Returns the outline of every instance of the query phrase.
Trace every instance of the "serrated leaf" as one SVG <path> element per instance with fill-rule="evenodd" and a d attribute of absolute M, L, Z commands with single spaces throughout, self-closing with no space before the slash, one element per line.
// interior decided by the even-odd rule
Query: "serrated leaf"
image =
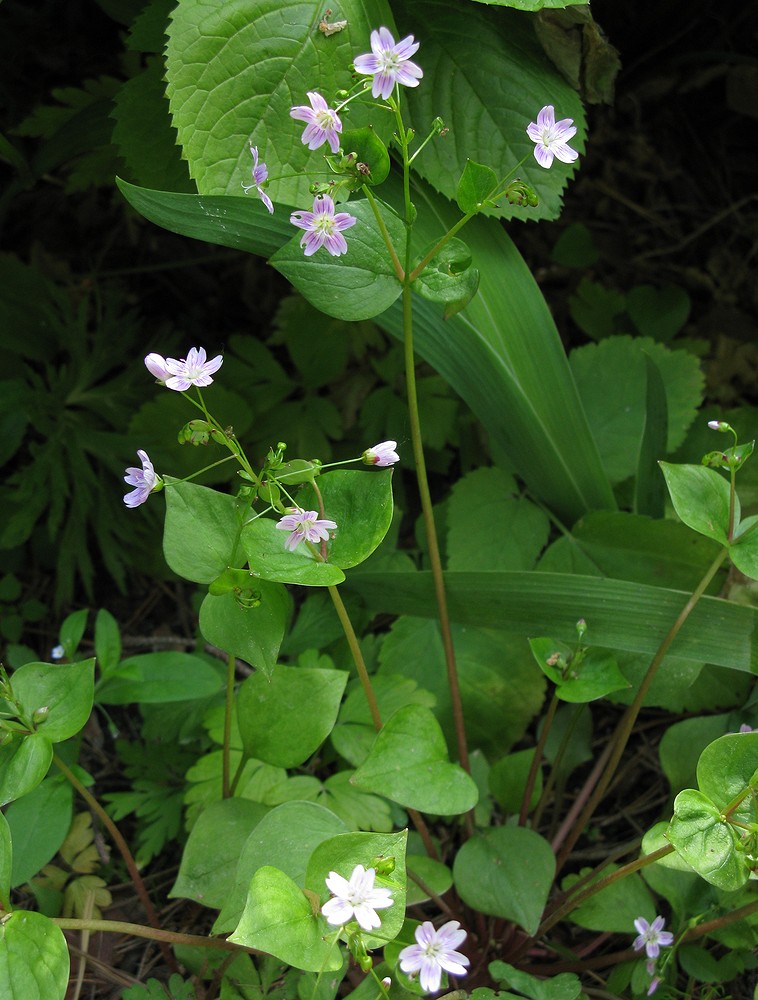
<path fill-rule="evenodd" d="M 289 117 L 290 108 L 304 103 L 306 89 L 317 90 L 330 102 L 338 89 L 351 87 L 350 63 L 368 43 L 370 31 L 381 23 L 393 28 L 392 15 L 385 0 L 346 0 L 339 9 L 348 22 L 345 30 L 328 37 L 317 30 L 318 19 L 324 11 L 315 11 L 311 0 L 292 0 L 284 9 L 279 0 L 230 0 L 222 6 L 210 6 L 201 0 L 184 0 L 171 13 L 166 54 L 167 91 L 174 123 L 199 192 L 214 195 L 240 192 L 241 183 L 250 183 L 250 145 L 258 147 L 261 159 L 267 162 L 271 182 L 268 191 L 274 202 L 295 206 L 310 202 L 309 185 L 314 176 L 324 175 L 323 149 L 310 153 L 301 142 L 302 126 Z M 370 122 L 366 113 L 351 106 L 349 127 L 360 127 Z M 388 119 L 380 124 L 383 131 L 391 127 Z"/>
<path fill-rule="evenodd" d="M 414 165 L 419 174 L 453 201 L 468 159 L 495 168 L 500 179 L 513 170 L 537 191 L 540 201 L 538 208 L 522 209 L 505 203 L 497 209 L 485 209 L 485 214 L 534 219 L 557 217 L 561 203 L 561 191 L 577 167 L 562 165 L 544 171 L 531 155 L 534 147 L 524 131 L 545 104 L 554 104 L 557 118 L 573 117 L 579 132 L 571 144 L 583 152 L 584 114 L 577 95 L 555 69 L 546 62 L 530 26 L 518 12 L 503 10 L 493 12 L 448 0 L 405 0 L 403 21 L 422 43 L 414 59 L 425 73 L 420 86 L 408 92 L 407 101 L 413 122 L 426 123 L 440 116 L 454 137 L 437 138 L 427 146 Z"/>

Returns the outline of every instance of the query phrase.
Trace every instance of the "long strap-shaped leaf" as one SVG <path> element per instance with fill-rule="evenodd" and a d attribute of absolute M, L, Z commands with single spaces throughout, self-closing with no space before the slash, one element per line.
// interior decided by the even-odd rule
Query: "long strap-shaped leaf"
<path fill-rule="evenodd" d="M 445 573 L 450 617 L 460 624 L 499 628 L 527 636 L 547 635 L 571 643 L 576 641 L 576 622 L 582 617 L 590 624 L 593 645 L 653 655 L 690 595 L 683 592 L 612 579 L 562 574 L 526 572 Z M 711 597 L 702 597 L 671 647 L 671 656 L 758 673 L 758 645 L 755 637 L 758 615 L 754 609 Z M 364 572 L 350 574 L 347 584 L 369 602 L 373 612 L 435 617 L 437 611 L 430 572 Z"/>

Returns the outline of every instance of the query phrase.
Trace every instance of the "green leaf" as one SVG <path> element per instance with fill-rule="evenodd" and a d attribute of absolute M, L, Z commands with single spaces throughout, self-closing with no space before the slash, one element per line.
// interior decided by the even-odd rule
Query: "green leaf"
<path fill-rule="evenodd" d="M 259 868 L 270 865 L 282 871 L 302 889 L 305 885 L 306 869 L 310 856 L 320 843 L 339 834 L 347 832 L 347 827 L 334 813 L 315 803 L 304 801 L 286 802 L 273 809 L 261 819 L 247 839 L 239 856 L 233 888 L 225 901 L 213 929 L 214 933 L 230 932 L 240 921 L 252 876 Z"/>
<path fill-rule="evenodd" d="M 245 525 L 242 532 L 241 544 L 253 577 L 274 582 L 326 587 L 344 582 L 345 576 L 339 567 L 330 563 L 317 561 L 303 542 L 292 552 L 285 548 L 286 535 L 276 527 L 276 522 L 266 518 L 259 518 Z"/>
<path fill-rule="evenodd" d="M 429 262 L 414 285 L 415 290 L 422 296 L 430 301 L 445 304 L 444 318 L 447 319 L 459 312 L 469 303 L 478 290 L 480 278 L 479 270 L 471 266 L 472 261 L 471 252 L 464 242 L 455 238 L 449 241 Z M 433 247 L 430 247 L 421 255 L 422 259 Z"/>
<path fill-rule="evenodd" d="M 453 636 L 469 747 L 481 749 L 490 756 L 500 756 L 523 736 L 528 725 L 542 705 L 545 686 L 520 635 L 517 640 L 496 629 L 490 630 L 454 627 Z M 446 680 L 444 652 L 439 625 L 435 622 L 403 617 L 395 622 L 380 651 L 380 675 L 402 675 L 408 677 L 437 698 L 435 713 L 451 748 L 455 746 L 455 727 L 450 692 Z"/>
<path fill-rule="evenodd" d="M 534 749 L 530 748 L 506 755 L 494 764 L 489 773 L 489 787 L 491 794 L 506 814 L 518 814 L 523 800 L 527 779 L 534 756 Z M 542 769 L 537 770 L 537 776 L 529 804 L 530 811 L 536 807 L 543 790 Z"/>
<path fill-rule="evenodd" d="M 715 470 L 699 465 L 677 465 L 661 461 L 661 466 L 675 511 L 683 522 L 696 531 L 722 544 L 726 545 L 729 522 L 730 488 L 729 482 Z M 739 521 L 740 512 L 739 499 L 735 494 L 735 524 Z"/>
<path fill-rule="evenodd" d="M 570 364 L 592 431 L 609 478 L 616 484 L 637 472 L 638 458 L 645 431 L 647 408 L 646 403 L 647 357 L 655 364 L 664 383 L 668 415 L 667 450 L 672 451 L 681 444 L 702 400 L 704 380 L 697 358 L 685 350 L 671 350 L 649 338 L 633 338 L 629 336 L 613 336 L 597 344 L 591 344 L 575 349 L 570 355 Z M 615 388 L 611 395 L 608 391 L 609 380 Z"/>
<path fill-rule="evenodd" d="M 666 837 L 685 861 L 708 882 L 728 892 L 732 892 L 746 883 L 750 874 L 750 866 L 745 854 L 738 850 L 736 834 L 731 825 L 721 820 L 720 810 L 707 795 L 693 789 L 685 789 L 677 795 L 674 804 L 674 815 L 669 825 Z"/>
<path fill-rule="evenodd" d="M 405 917 L 406 901 L 406 849 L 408 830 L 390 833 L 376 833 L 358 832 L 341 834 L 323 842 L 316 847 L 309 861 L 306 876 L 306 887 L 318 896 L 322 904 L 330 896 L 324 881 L 332 870 L 349 879 L 356 865 L 360 864 L 367 868 L 372 867 L 377 870 L 375 886 L 390 889 L 394 905 L 380 911 L 381 927 L 376 932 L 362 935 L 368 949 L 378 947 L 395 938 L 402 928 Z M 378 867 L 383 863 L 392 863 L 392 871 L 383 872 Z"/>
<path fill-rule="evenodd" d="M 666 429 L 668 424 L 666 392 L 664 383 L 657 366 L 648 353 L 645 353 L 646 389 L 645 422 L 640 447 L 635 478 L 633 508 L 635 512 L 644 514 L 657 518 L 664 518 L 664 486 L 657 467 L 657 461 L 666 450 Z"/>
<path fill-rule="evenodd" d="M 113 615 L 105 609 L 100 609 L 97 613 L 95 621 L 95 649 L 97 664 L 102 676 L 105 676 L 118 665 L 121 657 L 121 639 L 119 626 Z"/>
<path fill-rule="evenodd" d="M 533 1000 L 574 1000 L 579 997 L 582 991 L 581 983 L 577 975 L 570 973 L 562 973 L 555 976 L 551 976 L 549 980 L 541 980 L 515 968 L 509 964 L 499 960 L 489 963 L 488 970 L 490 976 L 501 985 L 512 987 Z"/>
<path fill-rule="evenodd" d="M 193 899 L 205 906 L 220 909 L 226 901 L 234 885 L 237 862 L 250 833 L 269 810 L 260 803 L 241 798 L 229 798 L 210 804 L 199 816 L 192 829 L 183 853 L 178 875 L 169 896 Z"/>
<path fill-rule="evenodd" d="M 5 814 L 0 811 L 0 906 L 8 913 L 11 908 L 10 899 L 11 877 L 13 859 L 12 850 L 12 838 L 11 829 Z"/>
<path fill-rule="evenodd" d="M 748 531 L 751 526 L 758 522 L 758 518 L 752 517 L 743 520 L 738 527 L 736 540 L 730 545 L 730 558 L 738 570 L 746 576 L 752 579 L 758 579 L 758 531 L 752 529 Z"/>
<path fill-rule="evenodd" d="M 672 792 L 677 792 L 697 782 L 697 763 L 706 746 L 723 734 L 728 727 L 728 714 L 686 719 L 677 722 L 667 728 L 659 744 L 659 754 L 661 767 L 669 782 Z"/>
<path fill-rule="evenodd" d="M 525 570 L 533 568 L 540 552 L 548 540 L 549 522 L 546 514 L 526 498 L 515 496 L 516 486 L 512 477 L 499 468 L 481 468 L 468 473 L 454 485 L 448 505 L 447 520 L 448 537 L 447 541 L 448 565 L 450 570 Z M 507 530 L 496 530 L 495 526 L 507 525 Z"/>
<path fill-rule="evenodd" d="M 54 774 L 47 778 L 31 792 L 13 802 L 6 810 L 6 818 L 14 843 L 11 885 L 16 886 L 26 883 L 53 859 L 69 831 L 73 808 L 73 788 L 61 774 Z"/>
<path fill-rule="evenodd" d="M 411 906 L 426 902 L 431 898 L 428 892 L 413 880 L 414 874 L 436 897 L 443 896 L 450 889 L 453 883 L 452 873 L 447 866 L 424 855 L 407 855 L 406 862 L 408 881 L 406 895 L 406 905 Z"/>
<path fill-rule="evenodd" d="M 0 925 L 0 981 L 9 1000 L 65 1000 L 69 976 L 69 956 L 67 943 L 62 931 L 51 920 L 39 913 L 26 910 L 17 910 L 5 918 Z"/>
<path fill-rule="evenodd" d="M 317 482 L 323 501 L 326 516 L 337 523 L 337 530 L 329 548 L 329 562 L 344 570 L 360 564 L 372 554 L 387 534 L 393 516 L 392 469 L 384 469 L 373 471 L 337 470 L 321 475 Z M 308 509 L 318 509 L 318 500 L 311 486 L 297 496 L 298 503 Z"/>
<path fill-rule="evenodd" d="M 276 766 L 291 768 L 301 765 L 319 748 L 333 728 L 348 677 L 347 672 L 303 667 L 280 666 L 268 677 L 258 672 L 247 678 L 238 692 L 238 722 L 244 749 L 247 755 Z"/>
<path fill-rule="evenodd" d="M 255 579 L 253 590 L 257 603 L 250 607 L 241 602 L 233 592 L 218 596 L 206 595 L 200 608 L 199 623 L 201 632 L 206 640 L 231 655 L 241 658 L 267 676 L 271 675 L 276 664 L 280 646 L 292 611 L 292 599 L 283 585 Z"/>
<path fill-rule="evenodd" d="M 611 579 L 555 573 L 447 572 L 445 576 L 451 620 L 463 625 L 493 626 L 518 636 L 550 633 L 555 639 L 571 644 L 576 640 L 576 622 L 583 617 L 592 629 L 593 643 L 600 647 L 653 655 L 683 608 L 684 599 L 680 591 Z M 669 655 L 699 664 L 706 662 L 752 673 L 758 672 L 758 646 L 755 639 L 756 610 L 716 598 L 702 597 L 673 643 Z M 348 586 L 370 604 L 373 613 L 410 614 L 433 618 L 437 615 L 431 572 L 365 572 L 351 576 Z M 729 635 L 729 644 L 724 644 L 723 635 Z"/>
<path fill-rule="evenodd" d="M 121 705 L 133 703 L 166 703 L 206 698 L 219 691 L 223 683 L 217 671 L 203 658 L 190 654 L 178 652 L 156 652 L 126 658 L 96 688 L 96 699 L 99 704 Z"/>
<path fill-rule="evenodd" d="M 555 857 L 548 843 L 539 834 L 526 828 L 506 826 L 488 830 L 483 836 L 476 836 L 465 842 L 456 855 L 453 871 L 456 889 L 464 902 L 483 913 L 512 920 L 532 936 L 538 928 L 555 872 Z"/>
<path fill-rule="evenodd" d="M 92 709 L 94 693 L 94 658 L 67 664 L 29 663 L 15 671 L 11 678 L 14 694 L 30 717 L 42 708 L 47 710 L 46 716 L 38 725 L 38 732 L 54 743 L 60 742 L 78 733 L 86 724 Z"/>
<path fill-rule="evenodd" d="M 420 174 L 447 197 L 453 201 L 468 159 L 496 168 L 500 179 L 513 170 L 538 192 L 539 208 L 526 210 L 505 204 L 484 210 L 487 214 L 533 219 L 557 217 L 561 203 L 561 192 L 577 167 L 562 164 L 546 171 L 535 162 L 532 143 L 524 130 L 547 102 L 555 105 L 557 118 L 573 117 L 579 131 L 571 145 L 583 152 L 585 125 L 580 99 L 556 69 L 546 61 L 529 22 L 516 12 L 501 10 L 494 12 L 449 0 L 406 0 L 407 20 L 424 28 L 418 55 L 414 57 L 425 73 L 420 86 L 403 95 L 414 123 L 429 123 L 439 115 L 454 136 L 434 139 L 413 164 Z"/>
<path fill-rule="evenodd" d="M 651 285 L 639 285 L 631 289 L 627 296 L 626 309 L 641 335 L 652 337 L 657 341 L 666 343 L 673 339 L 687 321 L 691 308 L 691 300 L 686 291 L 678 285 L 670 285 L 657 288 Z"/>
<path fill-rule="evenodd" d="M 454 815 L 473 809 L 478 799 L 478 791 L 472 779 L 457 765 L 449 763 L 445 740 L 439 725 L 431 711 L 420 706 L 411 705 L 400 709 L 387 721 L 379 733 L 368 757 L 353 776 L 352 781 L 357 787 L 386 797 L 406 807 L 441 815 Z"/>
<path fill-rule="evenodd" d="M 15 736 L 11 741 L 0 748 L 0 805 L 4 805 L 29 793 L 43 780 L 52 762 L 53 750 L 50 740 L 41 733 L 37 732 L 23 737 Z"/>
<path fill-rule="evenodd" d="M 211 243 L 234 248 L 268 258 L 292 236 L 291 223 L 281 215 L 271 216 L 261 202 L 256 198 L 184 194 L 151 189 L 134 185 L 116 177 L 117 186 L 130 205 L 145 218 L 167 230 Z"/>
<path fill-rule="evenodd" d="M 266 952 L 297 968 L 307 971 L 322 972 L 334 971 L 341 967 L 342 957 L 333 935 L 327 935 L 326 922 L 314 909 L 310 900 L 288 875 L 274 867 L 265 866 L 258 869 L 252 877 L 243 914 L 237 927 L 228 939 L 238 944 Z"/>
<path fill-rule="evenodd" d="M 372 125 L 357 129 L 344 129 L 341 135 L 341 146 L 345 154 L 356 153 L 357 162 L 365 164 L 369 169 L 369 173 L 363 176 L 362 181 L 372 186 L 382 184 L 389 174 L 390 166 L 389 154 L 386 146 L 378 136 Z"/>
<path fill-rule="evenodd" d="M 730 819 L 747 824 L 756 821 L 755 802 L 753 797 L 758 786 L 758 732 L 727 734 L 715 740 L 703 750 L 697 765 L 697 779 L 700 790 L 721 810 L 729 810 Z M 735 807 L 735 800 L 743 796 L 741 803 Z M 747 788 L 754 790 L 745 794 Z"/>
<path fill-rule="evenodd" d="M 59 640 L 65 651 L 66 657 L 72 659 L 76 652 L 85 630 L 89 613 L 88 609 L 84 608 L 72 613 L 65 618 L 61 626 L 59 634 Z"/>
<path fill-rule="evenodd" d="M 498 176 L 491 167 L 480 164 L 468 159 L 458 183 L 456 194 L 456 201 L 461 211 L 465 214 L 478 212 L 485 204 L 488 198 L 497 192 L 498 184 Z"/>
<path fill-rule="evenodd" d="M 476 0 L 474 1 L 488 5 L 510 7 L 518 10 L 527 11 L 538 11 L 544 9 L 561 9 L 575 5 L 584 5 L 589 3 L 589 0 Z"/>
<path fill-rule="evenodd" d="M 299 230 L 269 261 L 315 307 L 335 318 L 354 321 L 372 318 L 386 309 L 400 296 L 402 289 L 369 202 L 362 200 L 338 207 L 357 219 L 356 224 L 346 231 L 347 253 L 333 258 L 323 246 L 312 257 L 305 257 L 300 242 L 303 234 Z M 405 230 L 401 220 L 383 204 L 379 206 L 394 247 L 399 254 L 403 245 Z"/>
<path fill-rule="evenodd" d="M 589 702 L 631 686 L 619 669 L 615 659 L 608 651 L 594 648 L 588 650 L 578 664 L 571 663 L 565 678 L 559 668 L 550 664 L 548 660 L 557 651 L 563 655 L 565 662 L 569 662 L 572 650 L 563 644 L 558 644 L 547 638 L 529 640 L 531 649 L 536 661 L 545 674 L 556 684 L 556 694 L 561 700 L 572 703 Z"/>
<path fill-rule="evenodd" d="M 311 152 L 301 143 L 302 125 L 290 119 L 290 107 L 305 103 L 307 87 L 322 93 L 329 102 L 338 89 L 352 86 L 350 66 L 354 56 L 367 47 L 370 31 L 380 25 L 395 26 L 386 0 L 345 0 L 339 12 L 348 22 L 345 30 L 327 37 L 316 28 L 322 11 L 315 11 L 311 0 L 294 0 L 284 9 L 278 0 L 233 0 L 222 7 L 210 7 L 201 0 L 183 0 L 171 13 L 166 52 L 167 88 L 173 119 L 191 173 L 202 195 L 238 194 L 243 183 L 249 183 L 251 163 L 249 147 L 257 145 L 261 159 L 267 163 L 271 180 L 267 191 L 273 200 L 295 206 L 310 204 L 309 185 L 314 176 L 324 176 L 323 150 Z M 371 115 L 352 104 L 348 124 L 357 128 L 369 123 Z M 388 133 L 391 125 L 388 119 L 379 134 Z"/>
<path fill-rule="evenodd" d="M 240 565 L 239 542 L 242 520 L 238 502 L 232 497 L 190 482 L 179 482 L 165 476 L 166 516 L 164 535 L 164 555 L 170 568 L 185 579 L 198 583 L 210 583 L 228 567 Z"/>

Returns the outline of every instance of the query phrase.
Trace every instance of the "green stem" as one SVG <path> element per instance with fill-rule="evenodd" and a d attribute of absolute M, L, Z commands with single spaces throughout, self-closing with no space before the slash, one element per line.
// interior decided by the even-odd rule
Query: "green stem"
<path fill-rule="evenodd" d="M 612 750 L 606 767 L 587 803 L 572 828 L 556 859 L 556 871 L 560 871 L 576 842 L 596 809 L 611 781 L 625 749 L 645 697 L 655 676 L 669 649 L 685 622 L 728 555 L 728 549 L 724 548 L 713 562 L 662 641 L 653 657 L 634 699 L 622 717 L 612 738 Z"/>
<path fill-rule="evenodd" d="M 368 186 L 364 185 L 363 190 L 371 207 L 381 234 L 387 247 L 398 281 L 403 282 L 405 278 L 405 273 L 394 246 L 391 239 L 390 235 L 373 194 Z"/>
<path fill-rule="evenodd" d="M 242 952 L 253 954 L 264 954 L 254 949 L 245 947 L 224 939 L 158 929 L 129 922 L 98 919 L 52 918 L 52 922 L 64 930 L 88 930 L 94 932 L 116 933 L 154 940 L 164 945 L 169 943 L 182 944 L 219 950 Z"/>
<path fill-rule="evenodd" d="M 54 753 L 53 760 L 58 768 L 108 830 L 124 861 L 133 884 L 142 904 L 148 920 L 154 932 L 158 935 L 163 933 L 157 915 L 129 847 L 112 819 L 97 800 L 58 755 Z M 178 965 L 167 945 L 162 942 L 161 949 L 165 961 L 172 971 L 178 971 Z"/>
<path fill-rule="evenodd" d="M 222 757 L 222 798 L 226 799 L 231 796 L 230 773 L 230 747 L 232 723 L 234 704 L 235 672 L 236 663 L 233 654 L 228 654 L 225 702 Z"/>
<path fill-rule="evenodd" d="M 446 596 L 443 571 L 426 468 L 418 405 L 413 338 L 412 309 L 412 294 L 410 286 L 406 282 L 402 293 L 406 386 L 410 428 L 416 473 L 439 617 L 459 758 L 462 767 L 469 773 L 470 768 L 462 704 Z"/>
<path fill-rule="evenodd" d="M 374 727 L 377 732 L 382 729 L 382 721 L 376 697 L 360 646 L 347 611 L 336 586 L 330 585 L 328 590 L 338 616 L 343 628 L 370 711 Z"/>

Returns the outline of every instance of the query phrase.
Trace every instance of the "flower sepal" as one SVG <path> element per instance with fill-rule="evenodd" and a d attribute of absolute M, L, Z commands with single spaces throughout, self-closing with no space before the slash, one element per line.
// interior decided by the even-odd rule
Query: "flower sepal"
<path fill-rule="evenodd" d="M 196 447 L 207 445 L 216 433 L 216 429 L 209 422 L 202 419 L 193 419 L 183 426 L 178 433 L 177 438 L 179 445 L 188 444 Z"/>
<path fill-rule="evenodd" d="M 521 180 L 517 179 L 509 184 L 503 192 L 503 196 L 511 205 L 520 206 L 537 207 L 539 204 L 539 198 L 534 188 Z"/>

